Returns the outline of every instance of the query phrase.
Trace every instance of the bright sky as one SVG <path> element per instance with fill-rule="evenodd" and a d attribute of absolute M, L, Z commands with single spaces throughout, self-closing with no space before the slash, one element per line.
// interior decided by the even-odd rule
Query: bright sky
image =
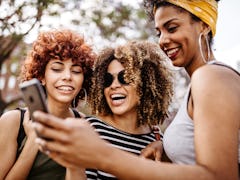
<path fill-rule="evenodd" d="M 217 32 L 215 38 L 214 48 L 216 49 L 215 54 L 216 58 L 234 67 L 235 68 L 237 68 L 237 60 L 240 64 L 240 54 L 239 56 L 240 48 L 240 19 L 239 21 L 240 15 L 240 0 L 221 0 L 219 3 L 219 13 L 217 25 Z"/>

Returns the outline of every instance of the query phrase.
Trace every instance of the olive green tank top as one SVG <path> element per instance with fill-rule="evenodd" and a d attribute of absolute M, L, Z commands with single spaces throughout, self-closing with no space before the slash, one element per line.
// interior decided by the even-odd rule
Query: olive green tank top
<path fill-rule="evenodd" d="M 65 179 L 66 171 L 65 167 L 64 167 L 57 163 L 42 152 L 38 151 L 38 152 L 35 159 L 27 179 L 30 180 L 63 180 Z M 20 144 L 18 149 L 18 153 L 20 154 L 25 144 L 27 137 L 25 136 Z M 80 114 L 75 110 L 73 110 L 75 117 L 80 117 Z M 22 120 L 23 116 L 20 118 L 22 119 L 21 122 L 22 124 L 23 118 Z"/>

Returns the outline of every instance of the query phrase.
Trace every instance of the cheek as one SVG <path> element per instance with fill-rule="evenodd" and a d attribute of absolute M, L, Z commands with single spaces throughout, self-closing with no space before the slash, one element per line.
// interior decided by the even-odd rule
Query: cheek
<path fill-rule="evenodd" d="M 107 100 L 108 95 L 107 97 L 108 92 L 108 88 L 105 88 L 104 91 L 104 95 Z"/>
<path fill-rule="evenodd" d="M 54 84 L 55 77 L 53 76 L 45 76 L 44 80 L 43 78 L 42 81 L 42 85 L 46 86 L 50 86 L 50 85 Z"/>
<path fill-rule="evenodd" d="M 135 88 L 131 88 L 133 89 L 129 90 L 131 101 L 132 103 L 137 105 L 138 103 L 139 105 L 140 99 L 140 98 Z"/>
<path fill-rule="evenodd" d="M 104 96 L 107 103 L 109 106 L 109 104 L 111 100 L 109 94 L 109 88 L 105 88 L 104 91 Z"/>
<path fill-rule="evenodd" d="M 77 85 L 81 87 L 81 89 L 84 81 L 84 77 L 82 76 L 79 77 L 77 77 L 75 81 L 76 81 Z"/>

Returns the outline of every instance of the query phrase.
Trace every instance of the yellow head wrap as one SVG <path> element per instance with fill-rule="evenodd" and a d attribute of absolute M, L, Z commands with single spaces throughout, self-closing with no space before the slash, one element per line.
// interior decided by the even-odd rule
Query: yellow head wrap
<path fill-rule="evenodd" d="M 210 26 L 213 36 L 216 34 L 217 13 L 218 6 L 216 1 L 214 0 L 165 0 L 165 1 L 180 7 L 188 11 L 199 18 L 208 25 Z"/>

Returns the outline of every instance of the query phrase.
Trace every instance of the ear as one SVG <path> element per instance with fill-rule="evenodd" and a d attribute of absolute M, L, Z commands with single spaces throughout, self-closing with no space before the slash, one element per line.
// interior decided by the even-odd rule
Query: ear
<path fill-rule="evenodd" d="M 211 30 L 210 26 L 203 22 L 202 21 L 201 28 L 202 29 L 201 32 L 206 36 L 207 36 Z"/>
<path fill-rule="evenodd" d="M 45 79 L 42 79 L 41 82 L 41 83 L 44 87 L 46 84 Z"/>
<path fill-rule="evenodd" d="M 208 26 L 206 29 L 205 27 L 204 34 L 205 35 L 207 36 L 211 30 L 212 29 Z"/>

